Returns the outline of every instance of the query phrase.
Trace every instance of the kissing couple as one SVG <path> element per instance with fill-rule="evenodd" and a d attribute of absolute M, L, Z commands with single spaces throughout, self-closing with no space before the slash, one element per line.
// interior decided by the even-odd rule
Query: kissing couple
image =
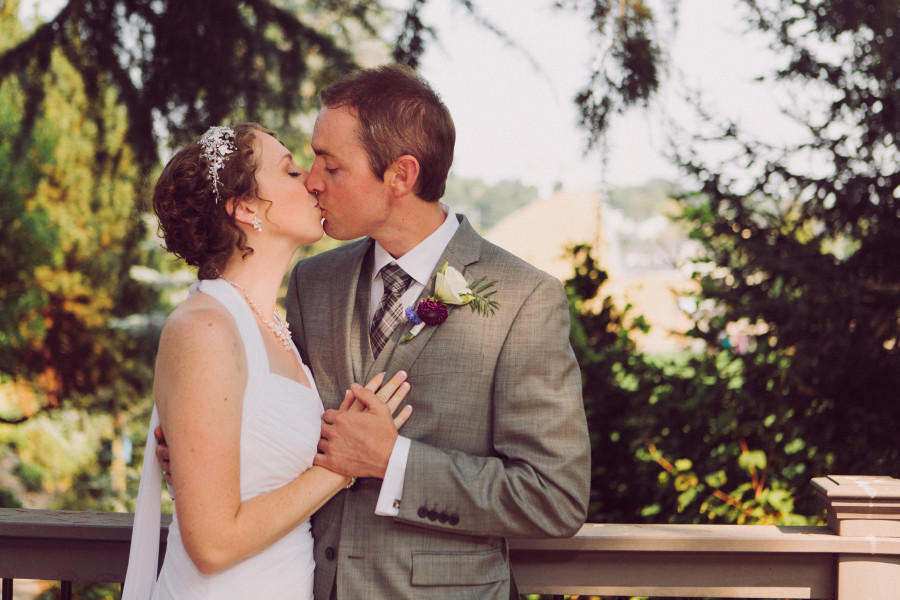
<path fill-rule="evenodd" d="M 199 270 L 189 298 L 171 313 L 161 334 L 154 384 L 155 407 L 148 436 L 123 599 L 434 599 L 518 597 L 509 562 L 508 537 L 570 537 L 584 522 L 589 494 L 590 450 L 582 399 L 580 372 L 569 341 L 570 321 L 566 294 L 559 281 L 481 238 L 463 216 L 441 201 L 454 152 L 455 130 L 449 111 L 433 88 L 411 68 L 390 65 L 355 71 L 320 91 L 321 106 L 311 140 L 315 162 L 305 171 L 273 133 L 255 124 L 213 127 L 169 160 L 154 189 L 153 203 L 167 250 Z M 280 285 L 297 249 L 323 236 L 352 242 L 297 263 L 289 277 L 286 322 L 276 312 Z M 162 470 L 171 486 L 175 508 L 162 567 L 157 574 Z"/>

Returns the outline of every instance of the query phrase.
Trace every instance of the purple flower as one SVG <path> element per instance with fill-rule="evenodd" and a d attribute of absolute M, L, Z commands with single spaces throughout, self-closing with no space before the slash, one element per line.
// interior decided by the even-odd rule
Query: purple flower
<path fill-rule="evenodd" d="M 490 298 L 497 290 L 490 290 L 498 281 L 485 282 L 485 275 L 468 285 L 462 274 L 445 262 L 435 274 L 435 291 L 433 296 L 420 301 L 415 308 L 409 307 L 404 310 L 405 319 L 414 326 L 401 338 L 400 343 L 408 342 L 418 335 L 427 326 L 436 326 L 444 322 L 448 316 L 448 303 L 452 306 L 468 304 L 474 312 L 491 317 L 500 306 L 499 302 Z"/>
<path fill-rule="evenodd" d="M 420 302 L 417 309 L 417 313 L 419 318 L 428 325 L 437 325 L 442 323 L 448 318 L 448 311 L 446 305 L 442 302 L 437 300 L 427 299 Z"/>

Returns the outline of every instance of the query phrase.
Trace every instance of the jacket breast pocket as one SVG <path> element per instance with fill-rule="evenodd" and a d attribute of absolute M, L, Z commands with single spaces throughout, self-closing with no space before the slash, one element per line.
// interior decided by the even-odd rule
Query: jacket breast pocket
<path fill-rule="evenodd" d="M 501 551 L 497 549 L 478 552 L 418 552 L 413 554 L 411 581 L 413 586 L 467 586 L 482 585 L 503 582 L 509 579 L 509 568 Z"/>
<path fill-rule="evenodd" d="M 483 368 L 483 354 L 470 352 L 463 352 L 458 354 L 450 353 L 439 353 L 432 357 L 424 352 L 417 357 L 409 371 L 410 376 L 421 376 L 445 374 L 480 372 Z"/>
<path fill-rule="evenodd" d="M 412 341 L 415 360 L 409 369 L 410 375 L 424 375 L 480 372 L 487 368 L 492 370 L 492 365 L 485 365 L 485 355 L 490 362 L 491 346 L 485 342 L 485 337 L 490 337 L 493 332 L 487 330 L 487 326 L 492 324 L 488 318 L 475 314 L 470 314 L 469 306 L 453 307 L 451 315 L 443 324 L 431 326 L 427 340 L 418 350 Z"/>

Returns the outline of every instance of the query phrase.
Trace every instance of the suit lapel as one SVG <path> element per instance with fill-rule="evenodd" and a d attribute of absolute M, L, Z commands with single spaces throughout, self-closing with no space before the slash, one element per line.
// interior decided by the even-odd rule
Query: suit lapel
<path fill-rule="evenodd" d="M 334 325 L 334 337 L 337 347 L 344 350 L 344 368 L 340 370 L 336 377 L 339 390 L 349 389 L 352 382 L 361 380 L 369 361 L 367 329 L 364 325 L 367 319 L 370 290 L 367 271 L 371 269 L 371 249 L 374 243 L 370 240 L 366 240 L 353 247 L 342 265 L 338 265 L 332 278 L 331 297 L 331 321 Z M 341 398 L 336 398 L 339 403 Z"/>
<path fill-rule="evenodd" d="M 437 269 L 446 262 L 451 266 L 463 273 L 467 267 L 479 260 L 482 248 L 483 239 L 471 226 L 465 216 L 458 216 L 460 226 L 446 247 L 437 264 Z M 408 342 L 403 344 L 398 343 L 402 336 L 409 332 L 413 326 L 409 323 L 404 323 L 394 334 L 388 343 L 390 347 L 382 351 L 382 355 L 389 351 L 389 358 L 383 363 L 379 360 L 381 370 L 392 371 L 385 367 L 390 364 L 397 364 L 399 368 L 409 369 L 437 329 L 433 326 L 425 326 L 417 336 Z M 433 274 L 416 303 L 433 295 L 435 286 L 435 278 Z M 451 312 L 459 309 L 462 307 L 450 307 Z M 466 276 L 467 282 L 470 277 Z"/>

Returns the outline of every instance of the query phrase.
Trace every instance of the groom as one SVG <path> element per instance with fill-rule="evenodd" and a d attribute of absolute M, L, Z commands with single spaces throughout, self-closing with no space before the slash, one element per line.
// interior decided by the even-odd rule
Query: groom
<path fill-rule="evenodd" d="M 517 593 L 510 574 L 506 537 L 570 536 L 584 523 L 589 492 L 590 460 L 579 370 L 569 343 L 569 317 L 565 292 L 558 281 L 482 239 L 465 219 L 440 202 L 453 156 L 455 132 L 450 114 L 435 92 L 414 71 L 397 65 L 355 72 L 320 92 L 322 105 L 311 141 L 316 157 L 306 186 L 317 195 L 327 234 L 339 240 L 363 239 L 300 262 L 292 272 L 286 303 L 294 340 L 313 373 L 326 407 L 317 464 L 360 478 L 356 485 L 336 496 L 313 517 L 316 568 L 315 599 L 480 598 L 506 599 Z M 446 262 L 470 283 L 483 277 L 499 306 L 491 317 L 464 306 L 446 305 L 446 320 L 428 318 L 411 340 L 412 325 L 400 312 L 435 294 L 435 272 Z M 386 408 L 375 406 L 362 413 L 341 413 L 336 406 L 352 383 L 400 370 L 406 371 L 412 387 L 406 401 L 415 408 L 399 437 Z"/>

